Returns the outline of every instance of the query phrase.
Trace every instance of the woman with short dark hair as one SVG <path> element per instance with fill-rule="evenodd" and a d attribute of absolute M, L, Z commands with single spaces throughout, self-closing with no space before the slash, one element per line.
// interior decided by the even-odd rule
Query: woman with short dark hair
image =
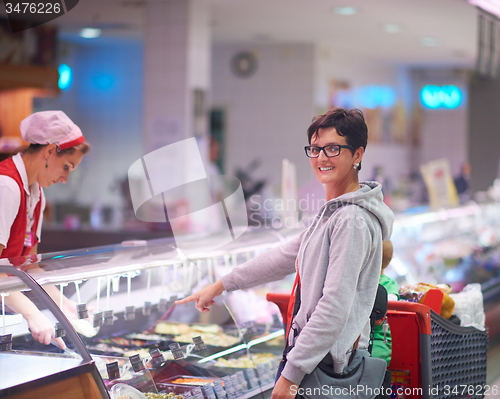
<path fill-rule="evenodd" d="M 307 133 L 309 145 L 304 148 L 316 178 L 325 186 L 326 202 L 309 228 L 298 237 L 235 268 L 215 283 L 182 300 L 178 304 L 194 301 L 198 310 L 205 312 L 215 303 L 214 298 L 223 292 L 250 288 L 262 284 L 282 279 L 287 275 L 297 272 L 292 298 L 299 297 L 297 293 L 300 286 L 300 305 L 296 314 L 289 315 L 289 326 L 287 349 L 278 371 L 277 380 L 272 395 L 273 399 L 294 397 L 303 378 L 310 373 L 322 362 L 333 368 L 334 372 L 341 373 L 348 364 L 353 347 L 367 348 L 370 328 L 369 319 L 373 306 L 378 285 L 382 255 L 382 242 L 390 237 L 394 216 L 392 212 L 384 203 L 380 184 L 376 182 L 359 182 L 358 175 L 367 143 L 368 131 L 362 112 L 358 110 L 334 109 L 313 119 Z"/>

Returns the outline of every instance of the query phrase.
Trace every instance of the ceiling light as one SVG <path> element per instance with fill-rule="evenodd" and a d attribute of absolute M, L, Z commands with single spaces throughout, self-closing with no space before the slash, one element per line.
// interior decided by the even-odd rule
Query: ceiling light
<path fill-rule="evenodd" d="M 422 37 L 421 39 L 420 37 L 420 42 L 423 46 L 428 47 L 436 47 L 440 45 L 440 43 L 439 39 L 431 37 Z"/>
<path fill-rule="evenodd" d="M 337 14 L 347 16 L 354 15 L 358 12 L 356 8 L 351 6 L 339 6 L 334 8 L 334 12 Z"/>
<path fill-rule="evenodd" d="M 500 17 L 500 5 L 498 1 L 499 0 L 468 0 L 469 3 L 482 9 L 498 17 Z"/>
<path fill-rule="evenodd" d="M 100 36 L 101 36 L 102 31 L 101 29 L 93 28 L 85 28 L 80 31 L 80 36 L 84 38 L 96 38 Z"/>
<path fill-rule="evenodd" d="M 387 23 L 383 25 L 383 30 L 388 33 L 398 33 L 402 31 L 401 26 L 396 24 L 391 23 Z"/>

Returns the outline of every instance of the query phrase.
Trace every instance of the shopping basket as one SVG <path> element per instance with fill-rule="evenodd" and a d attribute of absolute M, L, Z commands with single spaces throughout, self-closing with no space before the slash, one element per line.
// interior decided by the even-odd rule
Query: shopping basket
<path fill-rule="evenodd" d="M 402 301 L 389 301 L 387 316 L 391 331 L 392 343 L 392 357 L 389 367 L 392 373 L 393 398 L 482 398 L 486 392 L 487 333 L 472 327 L 462 327 L 454 324 L 443 318 L 427 306 L 418 303 Z"/>
<path fill-rule="evenodd" d="M 434 398 L 438 399 L 451 398 L 481 398 L 488 394 L 486 383 L 487 333 L 472 327 L 464 327 L 458 326 L 443 318 L 426 305 L 408 301 L 389 301 L 387 316 L 391 331 L 392 345 L 392 358 L 388 368 L 392 373 L 392 399 L 411 398 Z M 285 325 L 287 322 L 287 307 L 289 298 L 288 294 L 268 293 L 267 300 L 277 304 Z M 437 310 L 436 305 L 432 306 Z"/>

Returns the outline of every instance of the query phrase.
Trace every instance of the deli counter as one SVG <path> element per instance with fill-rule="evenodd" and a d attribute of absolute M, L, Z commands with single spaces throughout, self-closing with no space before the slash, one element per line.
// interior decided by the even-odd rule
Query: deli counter
<path fill-rule="evenodd" d="M 268 397 L 274 383 L 275 372 L 284 346 L 283 324 L 278 307 L 264 298 L 267 292 L 289 293 L 295 276 L 249 290 L 224 293 L 208 313 L 199 313 L 192 303 L 174 306 L 174 302 L 215 281 L 236 266 L 300 234 L 304 226 L 293 229 L 250 229 L 231 243 L 217 249 L 217 237 L 193 236 L 185 240 L 181 250 L 172 238 L 143 241 L 126 241 L 121 244 L 46 254 L 25 258 L 1 259 L 0 294 L 3 298 L 12 292 L 23 291 L 54 324 L 57 336 L 65 342 L 65 350 L 54 344 L 43 345 L 34 341 L 23 318 L 8 311 L 3 302 L 0 318 L 0 398 L 118 398 L 227 399 Z M 500 323 L 488 316 L 488 311 L 500 305 L 500 244 L 500 203 L 479 204 L 471 203 L 456 208 L 397 215 L 393 231 L 394 258 L 386 272 L 402 285 L 420 282 L 450 284 L 456 293 L 470 283 L 482 283 L 489 335 L 499 333 L 494 326 Z M 65 296 L 78 304 L 78 317 L 68 320 L 58 308 Z M 40 286 L 56 286 L 60 296 L 52 301 Z M 72 397 L 63 387 L 71 387 L 75 392 Z"/>
<path fill-rule="evenodd" d="M 259 397 L 273 388 L 276 369 L 284 346 L 284 331 L 279 309 L 265 299 L 265 292 L 288 291 L 293 281 L 285 280 L 252 290 L 222 294 L 208 313 L 199 313 L 192 304 L 174 305 L 175 301 L 216 280 L 235 266 L 299 234 L 302 228 L 283 232 L 259 230 L 249 231 L 236 240 L 220 249 L 213 250 L 218 237 L 193 237 L 191 247 L 176 248 L 173 238 L 144 241 L 129 241 L 115 245 L 20 258 L 0 259 L 0 295 L 4 298 L 13 292 L 22 291 L 55 326 L 58 339 L 64 341 L 66 348 L 62 350 L 55 340 L 48 346 L 33 340 L 25 320 L 18 314 L 11 314 L 3 301 L 0 319 L 1 367 L 0 398 L 25 398 L 32 397 L 57 398 L 168 398 L 229 399 Z M 77 317 L 68 319 L 59 309 L 66 297 L 77 304 Z M 60 298 L 49 297 L 42 287 L 56 286 Z M 65 387 L 71 387 L 76 391 L 70 395 Z"/>

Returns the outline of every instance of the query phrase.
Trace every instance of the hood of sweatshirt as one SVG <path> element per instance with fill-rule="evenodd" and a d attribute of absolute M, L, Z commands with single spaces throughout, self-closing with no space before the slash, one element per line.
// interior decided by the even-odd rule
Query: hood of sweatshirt
<path fill-rule="evenodd" d="M 384 241 L 390 239 L 394 220 L 394 215 L 392 211 L 383 201 L 382 187 L 381 184 L 375 181 L 360 182 L 360 189 L 340 196 L 325 203 L 318 213 L 320 219 L 324 217 L 328 218 L 340 207 L 351 204 L 354 204 L 363 208 L 375 215 L 379 221 L 382 228 L 382 238 Z"/>

